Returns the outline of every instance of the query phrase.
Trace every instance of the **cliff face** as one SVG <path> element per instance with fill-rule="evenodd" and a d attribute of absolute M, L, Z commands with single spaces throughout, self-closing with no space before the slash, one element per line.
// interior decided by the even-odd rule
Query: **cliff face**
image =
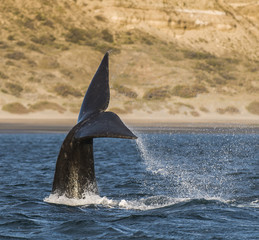
<path fill-rule="evenodd" d="M 230 2 L 221 0 L 209 1 L 142 0 L 138 2 L 131 0 L 101 0 L 97 1 L 77 0 L 50 1 L 46 0 L 12 0 L 6 1 L 0 0 L 0 92 L 0 106 L 6 112 L 27 114 L 48 109 L 60 112 L 78 112 L 83 95 L 105 51 L 112 49 L 111 60 L 111 89 L 112 98 L 111 107 L 122 114 L 138 110 L 150 114 L 157 111 L 164 110 L 166 114 L 198 116 L 211 112 L 219 114 L 247 114 L 252 112 L 247 110 L 250 103 L 258 103 L 259 83 L 258 79 L 259 43 L 259 3 L 255 1 L 234 0 Z M 236 108 L 229 111 L 229 105 Z"/>
<path fill-rule="evenodd" d="M 90 10 L 97 14 L 106 18 L 114 31 L 124 31 L 134 29 L 139 29 L 152 34 L 166 41 L 173 41 L 179 43 L 180 45 L 190 47 L 196 50 L 202 50 L 218 55 L 245 56 L 254 59 L 258 59 L 259 53 L 258 49 L 259 31 L 259 23 L 258 19 L 259 3 L 256 1 L 225 1 L 221 0 L 211 1 L 204 0 L 199 2 L 190 0 L 184 1 L 161 1 L 147 0 L 139 2 L 130 1 L 104 1 L 98 2 L 94 1 L 89 4 L 88 1 L 78 1 L 78 3 L 86 12 Z"/>
<path fill-rule="evenodd" d="M 81 0 L 74 1 L 66 0 L 57 2 L 43 1 L 35 1 L 27 0 L 23 1 L 15 0 L 5 1 L 1 0 L 1 13 L 0 22 L 2 27 L 1 34 L 9 34 L 14 32 L 20 35 L 21 38 L 28 39 L 28 31 L 23 31 L 19 34 L 24 27 L 32 30 L 29 34 L 39 34 L 43 31 L 50 32 L 58 39 L 62 39 L 62 35 L 70 26 L 79 27 L 86 29 L 93 28 L 102 29 L 109 28 L 113 33 L 124 32 L 134 29 L 138 29 L 155 36 L 165 41 L 171 41 L 176 42 L 182 46 L 190 47 L 196 50 L 203 50 L 217 55 L 224 54 L 231 54 L 235 56 L 244 56 L 254 59 L 258 59 L 259 55 L 258 51 L 259 29 L 259 3 L 256 1 L 246 1 L 238 0 L 228 1 L 218 0 L 212 1 L 204 0 L 199 2 L 190 0 L 185 1 L 165 0 L 145 0 L 138 2 L 131 0 L 124 1 L 120 0 L 93 1 Z"/>

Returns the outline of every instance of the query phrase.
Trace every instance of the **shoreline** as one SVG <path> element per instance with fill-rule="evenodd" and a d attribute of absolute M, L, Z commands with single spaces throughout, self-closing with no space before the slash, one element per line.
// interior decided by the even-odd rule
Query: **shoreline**
<path fill-rule="evenodd" d="M 192 121 L 192 119 L 184 119 L 184 121 L 166 121 L 165 119 L 161 119 L 161 121 L 148 119 L 131 119 L 123 118 L 123 120 L 133 131 L 140 132 L 177 132 L 210 133 L 254 133 L 259 134 L 259 122 L 255 121 L 214 121 L 209 121 L 204 119 L 200 119 L 200 121 Z M 66 133 L 75 125 L 77 120 L 73 118 L 62 119 L 56 118 L 58 119 L 18 119 L 16 118 L 10 119 L 0 119 L 0 133 Z"/>

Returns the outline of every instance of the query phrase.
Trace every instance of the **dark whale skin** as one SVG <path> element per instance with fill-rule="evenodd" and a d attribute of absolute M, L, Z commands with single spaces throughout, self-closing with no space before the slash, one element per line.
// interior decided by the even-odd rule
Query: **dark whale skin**
<path fill-rule="evenodd" d="M 91 82 L 84 98 L 78 118 L 78 122 L 70 131 L 67 135 L 61 147 L 56 164 L 56 168 L 53 182 L 52 193 L 70 198 L 82 199 L 89 194 L 98 194 L 98 189 L 95 174 L 93 148 L 93 138 L 106 137 L 132 139 L 138 138 L 129 130 L 115 113 L 111 112 L 105 112 L 108 106 L 110 97 L 109 86 L 109 78 L 108 59 L 109 53 L 106 53 L 96 73 Z"/>

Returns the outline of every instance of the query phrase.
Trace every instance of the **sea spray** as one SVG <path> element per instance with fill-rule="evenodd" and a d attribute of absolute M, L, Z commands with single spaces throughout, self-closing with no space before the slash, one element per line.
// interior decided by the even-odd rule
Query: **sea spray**
<path fill-rule="evenodd" d="M 161 135 L 150 134 L 146 135 L 141 133 L 137 141 L 137 145 L 141 155 L 142 159 L 147 171 L 158 177 L 156 184 L 152 187 L 144 180 L 145 186 L 150 188 L 155 193 L 159 191 L 159 188 L 167 191 L 170 197 L 171 196 L 182 198 L 221 198 L 228 199 L 233 192 L 234 184 L 232 177 L 226 174 L 230 167 L 234 168 L 232 157 L 226 154 L 226 150 L 222 145 L 222 150 L 215 151 L 215 145 L 219 145 L 223 135 L 215 139 L 215 137 L 209 141 L 204 141 L 203 134 L 196 134 L 195 136 L 197 141 L 193 141 L 194 134 L 171 134 Z M 230 145 L 232 151 L 236 150 Z"/>
<path fill-rule="evenodd" d="M 167 176 L 170 175 L 170 168 L 169 170 L 167 165 L 166 167 L 163 160 L 163 156 L 161 157 L 159 150 L 155 152 L 155 148 L 157 148 L 157 142 L 156 144 L 152 146 L 145 137 L 144 135 L 139 135 L 139 136 L 136 142 L 142 158 L 146 167 L 146 170 L 154 174 L 158 174 L 163 176 Z M 152 136 L 153 135 L 149 136 L 152 140 Z"/>

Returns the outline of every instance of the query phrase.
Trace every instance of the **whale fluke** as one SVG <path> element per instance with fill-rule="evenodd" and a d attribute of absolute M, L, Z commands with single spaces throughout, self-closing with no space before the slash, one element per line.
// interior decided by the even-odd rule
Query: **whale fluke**
<path fill-rule="evenodd" d="M 135 139 L 137 138 L 124 124 L 121 120 L 115 113 L 111 112 L 103 112 L 97 115 L 97 116 L 90 119 L 81 126 L 80 131 L 79 131 L 75 134 L 75 138 L 77 139 L 94 138 L 107 137 L 116 138 Z"/>
<path fill-rule="evenodd" d="M 78 122 L 70 131 L 67 135 L 61 147 L 57 161 L 52 190 L 52 194 L 64 195 L 70 198 L 83 198 L 85 193 L 92 193 L 97 194 L 98 190 L 95 176 L 93 150 L 93 138 L 107 137 L 114 138 L 136 139 L 137 137 L 130 131 L 116 114 L 112 112 L 105 112 L 108 106 L 110 97 L 109 82 L 109 71 L 108 67 L 109 53 L 107 52 L 104 56 L 102 61 L 89 86 L 84 98 L 78 118 Z"/>
<path fill-rule="evenodd" d="M 78 118 L 78 122 L 79 122 L 85 119 L 90 115 L 96 113 L 106 110 L 109 104 L 110 97 L 109 82 L 109 60 L 108 62 L 109 53 L 107 52 L 104 56 L 102 61 L 91 82 L 85 95 Z"/>

